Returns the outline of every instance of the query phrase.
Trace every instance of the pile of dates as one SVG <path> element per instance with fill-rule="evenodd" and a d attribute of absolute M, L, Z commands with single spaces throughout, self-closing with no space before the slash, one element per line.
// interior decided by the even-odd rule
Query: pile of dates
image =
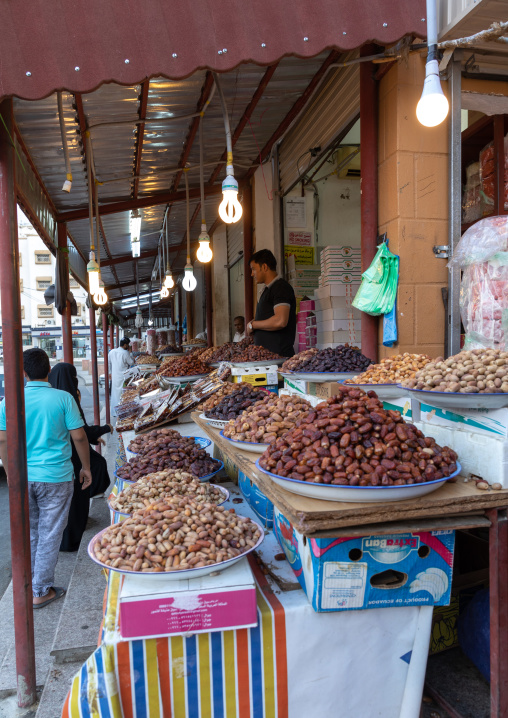
<path fill-rule="evenodd" d="M 311 404 L 299 396 L 278 395 L 269 393 L 261 400 L 257 401 L 250 407 L 242 412 L 235 420 L 231 420 L 224 428 L 224 436 L 235 441 L 242 441 L 254 443 L 270 443 L 278 437 L 283 436 L 296 426 L 298 421 L 304 417 L 311 408 Z"/>
<path fill-rule="evenodd" d="M 203 477 L 217 470 L 220 466 L 220 462 L 210 457 L 208 453 L 197 445 L 192 437 L 183 437 L 179 435 L 179 439 L 171 439 L 167 442 L 160 437 L 154 441 L 132 459 L 117 470 L 117 474 L 120 478 L 130 481 L 136 481 L 143 476 L 168 469 L 176 469 L 193 474 L 198 477 Z"/>
<path fill-rule="evenodd" d="M 161 428 L 142 435 L 137 436 L 129 443 L 128 450 L 141 456 L 149 455 L 163 447 L 170 446 L 183 440 L 189 444 L 194 444 L 194 437 L 184 437 L 178 432 L 172 429 L 166 428 Z"/>
<path fill-rule="evenodd" d="M 366 394 L 360 389 L 341 385 L 339 394 L 318 405 L 299 422 L 296 428 L 280 437 L 265 451 L 260 460 L 261 467 L 271 473 L 297 480 L 336 485 L 369 486 L 411 485 L 445 478 L 457 470 L 457 455 L 451 448 L 439 446 L 433 438 L 427 437 L 413 425 L 404 422 L 399 411 L 385 410 L 373 390 Z"/>
<path fill-rule="evenodd" d="M 363 372 L 372 362 L 355 347 L 351 347 L 346 344 L 332 348 L 321 350 L 309 357 L 307 351 L 302 353 L 305 357 L 300 361 L 293 363 L 291 371 L 306 372 Z M 293 357 L 292 362 L 303 355 L 300 354 Z"/>
<path fill-rule="evenodd" d="M 233 361 L 241 363 L 244 362 L 277 360 L 282 358 L 279 355 L 261 346 L 252 344 L 241 351 L 235 351 L 233 355 Z"/>
<path fill-rule="evenodd" d="M 237 390 L 225 397 L 213 408 L 205 412 L 206 417 L 222 420 L 229 420 L 234 419 L 243 411 L 248 408 L 263 396 L 259 387 L 255 387 L 245 383 L 239 386 Z"/>
<path fill-rule="evenodd" d="M 282 364 L 281 371 L 284 372 L 296 371 L 298 367 L 302 366 L 305 361 L 309 360 L 317 354 L 319 350 L 315 348 L 311 348 L 299 353 L 288 359 Z"/>
<path fill-rule="evenodd" d="M 169 362 L 165 366 L 164 372 L 160 372 L 160 374 L 169 377 L 180 377 L 198 375 L 205 375 L 211 372 L 210 366 L 200 361 L 199 357 L 193 354 L 181 357 L 177 357 Z"/>
<path fill-rule="evenodd" d="M 225 382 L 213 395 L 199 405 L 199 408 L 205 412 L 211 409 L 222 401 L 223 398 L 238 390 L 238 388 L 251 387 L 252 385 L 246 382 L 240 382 L 236 383 L 230 382 Z"/>

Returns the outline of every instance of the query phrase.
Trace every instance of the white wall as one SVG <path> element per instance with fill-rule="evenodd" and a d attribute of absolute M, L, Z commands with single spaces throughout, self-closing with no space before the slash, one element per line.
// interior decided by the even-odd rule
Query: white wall
<path fill-rule="evenodd" d="M 214 256 L 212 263 L 214 330 L 213 345 L 218 346 L 229 341 L 228 291 L 227 256 L 227 242 L 225 225 L 222 224 L 213 234 L 212 243 L 212 247 Z"/>

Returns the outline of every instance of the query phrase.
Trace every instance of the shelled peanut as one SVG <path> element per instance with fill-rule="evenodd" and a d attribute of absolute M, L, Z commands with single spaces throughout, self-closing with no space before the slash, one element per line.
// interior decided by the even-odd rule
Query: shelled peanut
<path fill-rule="evenodd" d="M 264 398 L 256 402 L 249 408 L 244 411 L 234 420 L 230 420 L 224 429 L 224 435 L 236 441 L 243 441 L 257 443 L 270 443 L 278 437 L 283 435 L 296 426 L 297 422 L 304 417 L 311 408 L 311 404 L 304 399 L 296 396 L 278 396 L 274 394 L 267 394 Z"/>
<path fill-rule="evenodd" d="M 232 509 L 228 511 L 211 503 L 200 504 L 193 500 L 169 501 L 157 502 L 105 531 L 101 538 L 96 540 L 93 547 L 95 558 L 104 565 L 126 571 L 145 572 L 175 571 L 218 564 L 240 555 L 253 548 L 261 537 L 260 528 L 248 518 L 238 516 Z"/>
<path fill-rule="evenodd" d="M 136 511 L 144 509 L 155 501 L 168 500 L 172 497 L 180 498 L 185 497 L 191 499 L 197 503 L 221 503 L 224 499 L 224 494 L 216 487 L 205 482 L 200 482 L 194 475 L 184 472 L 171 470 L 146 475 L 135 484 L 127 486 L 115 497 L 110 500 L 110 507 L 120 512 L 130 514 Z"/>
<path fill-rule="evenodd" d="M 414 378 L 403 381 L 402 385 L 411 389 L 456 393 L 508 393 L 508 352 L 501 351 L 496 349 L 476 349 L 469 351 L 463 351 L 445 360 L 439 359 L 432 361 L 416 374 Z"/>
<path fill-rule="evenodd" d="M 273 442 L 260 459 L 260 466 L 271 473 L 296 480 L 347 486 L 383 486 L 416 484 L 448 477 L 456 470 L 457 455 L 451 448 L 438 446 L 433 438 L 427 437 L 412 424 L 406 424 L 398 411 L 384 410 L 374 391 L 366 393 L 358 388 L 342 385 L 337 395 L 318 405 L 302 419 L 294 429 Z"/>
<path fill-rule="evenodd" d="M 406 353 L 385 358 L 380 363 L 372 365 L 364 372 L 346 381 L 345 384 L 397 384 L 406 379 L 409 379 L 415 376 L 416 372 L 424 368 L 432 359 L 424 354 L 412 354 Z"/>

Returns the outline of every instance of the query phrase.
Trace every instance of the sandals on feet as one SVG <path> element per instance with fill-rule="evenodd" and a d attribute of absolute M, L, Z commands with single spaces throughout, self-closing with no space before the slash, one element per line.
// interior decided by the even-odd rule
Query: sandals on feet
<path fill-rule="evenodd" d="M 64 596 L 66 592 L 66 589 L 61 587 L 52 587 L 55 592 L 54 596 L 41 603 L 33 604 L 33 609 L 38 609 L 42 608 L 46 606 L 52 602 Z"/>

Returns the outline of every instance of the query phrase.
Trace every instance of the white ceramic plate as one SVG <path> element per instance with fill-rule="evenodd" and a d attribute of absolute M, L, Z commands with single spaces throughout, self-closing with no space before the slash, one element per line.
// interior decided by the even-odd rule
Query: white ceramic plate
<path fill-rule="evenodd" d="M 199 418 L 201 419 L 213 427 L 222 429 L 228 424 L 228 420 L 221 420 L 208 417 L 204 414 L 206 413 L 202 413 Z"/>
<path fill-rule="evenodd" d="M 185 570 L 148 573 L 130 571 L 115 569 L 97 560 L 94 554 L 93 548 L 96 541 L 101 541 L 103 533 L 111 527 L 107 527 L 92 538 L 88 546 L 88 553 L 90 558 L 101 567 L 107 570 L 115 571 L 122 574 L 129 575 L 133 575 L 138 577 L 147 576 L 159 578 L 166 580 L 177 580 L 201 577 L 219 571 L 221 572 L 238 562 L 250 553 L 258 548 L 264 539 L 264 528 L 254 520 L 248 519 L 258 527 L 261 535 L 256 545 L 238 556 L 221 563 L 201 568 L 185 569 Z"/>
<path fill-rule="evenodd" d="M 401 486 L 355 487 L 328 485 L 296 480 L 272 474 L 261 467 L 258 459 L 255 464 L 258 469 L 273 480 L 276 484 L 293 493 L 300 495 L 323 500 L 334 501 L 363 503 L 368 502 L 386 502 L 413 499 L 430 493 L 440 488 L 450 478 L 457 476 L 462 468 L 457 461 L 457 470 L 448 477 L 426 483 Z"/>
<path fill-rule="evenodd" d="M 408 391 L 399 385 L 393 384 L 344 384 L 348 386 L 359 388 L 366 392 L 375 391 L 380 400 L 389 399 L 393 399 L 408 395 Z"/>
<path fill-rule="evenodd" d="M 224 436 L 223 430 L 219 432 L 221 437 L 229 442 L 234 446 L 242 450 L 249 451 L 249 452 L 263 454 L 270 444 L 252 442 L 236 441 Z"/>
<path fill-rule="evenodd" d="M 247 368 L 262 367 L 279 366 L 283 364 L 286 360 L 286 358 L 281 358 L 279 359 L 274 359 L 261 361 L 241 362 L 237 362 L 233 360 L 224 360 L 233 367 L 238 368 Z M 214 363 L 210 365 L 214 367 L 219 367 L 220 363 Z"/>
<path fill-rule="evenodd" d="M 230 492 L 225 488 L 221 486 L 213 484 L 208 484 L 212 486 L 217 489 L 223 494 L 223 498 L 217 502 L 217 506 L 221 505 L 227 501 L 230 496 Z M 118 514 L 122 517 L 130 517 L 131 514 L 123 512 L 115 508 L 111 505 L 111 501 L 117 497 L 112 494 L 108 498 L 108 506 L 111 512 Z M 162 496 L 156 499 L 154 497 L 153 501 L 157 501 L 162 500 L 167 497 Z M 170 500 L 177 497 L 169 496 L 168 499 Z M 178 498 L 184 498 L 184 495 Z"/>
<path fill-rule="evenodd" d="M 169 383 L 178 384 L 187 383 L 198 380 L 204 378 L 208 376 L 208 374 L 200 374 L 202 375 L 197 375 L 177 377 L 164 377 Z"/>
<path fill-rule="evenodd" d="M 495 409 L 508 407 L 508 393 L 487 394 L 439 392 L 411 389 L 403 389 L 407 394 L 419 402 L 442 408 L 473 409 Z"/>
<path fill-rule="evenodd" d="M 284 378 L 320 383 L 332 381 L 337 381 L 341 382 L 347 379 L 350 379 L 359 374 L 352 372 L 298 372 L 287 372 L 281 374 Z"/>

